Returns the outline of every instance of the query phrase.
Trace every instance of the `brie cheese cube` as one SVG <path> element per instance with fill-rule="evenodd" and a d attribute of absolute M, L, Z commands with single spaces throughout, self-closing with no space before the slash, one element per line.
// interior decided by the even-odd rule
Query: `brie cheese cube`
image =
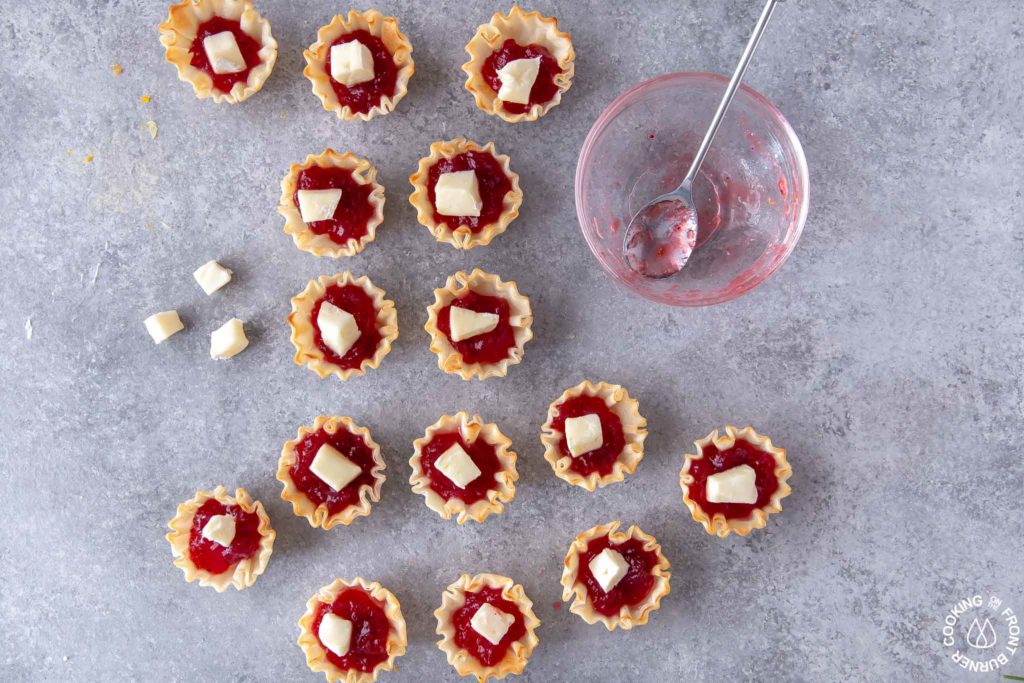
<path fill-rule="evenodd" d="M 480 476 L 481 472 L 472 459 L 459 444 L 455 443 L 448 449 L 435 461 L 435 465 L 440 472 L 457 486 L 464 489 L 469 484 Z"/>
<path fill-rule="evenodd" d="M 706 482 L 706 496 L 708 501 L 714 503 L 733 503 L 752 504 L 757 501 L 756 476 L 755 470 L 748 465 L 743 464 L 707 477 Z"/>
<path fill-rule="evenodd" d="M 234 539 L 236 532 L 236 525 L 235 518 L 231 515 L 223 514 L 213 516 L 208 520 L 202 531 L 202 536 L 208 540 L 219 544 L 225 547 L 229 547 Z"/>
<path fill-rule="evenodd" d="M 345 656 L 350 649 L 353 626 L 352 622 L 329 612 L 323 616 L 318 629 L 318 636 L 321 643 L 329 650 L 339 657 Z"/>
<path fill-rule="evenodd" d="M 532 88 L 538 76 L 541 61 L 540 57 L 526 59 L 519 59 L 511 61 L 497 71 L 497 75 L 501 82 L 501 86 L 497 94 L 498 98 L 505 102 L 520 104 L 528 104 Z"/>
<path fill-rule="evenodd" d="M 564 428 L 568 449 L 573 457 L 579 456 L 601 447 L 603 443 L 603 432 L 599 416 L 595 414 L 588 414 L 583 416 L 566 419 Z"/>
<path fill-rule="evenodd" d="M 361 335 L 357 321 L 351 314 L 329 302 L 325 301 L 321 305 L 317 317 L 317 326 L 324 342 L 338 357 L 344 357 Z"/>
<path fill-rule="evenodd" d="M 314 222 L 332 219 L 342 196 L 342 190 L 334 188 L 315 190 L 298 190 L 299 207 L 302 220 L 308 224 Z"/>
<path fill-rule="evenodd" d="M 476 632 L 494 645 L 499 644 L 515 620 L 514 616 L 494 607 L 489 603 L 484 603 L 474 614 L 470 621 L 471 626 Z"/>
<path fill-rule="evenodd" d="M 449 310 L 450 331 L 452 341 L 458 342 L 493 331 L 499 323 L 499 315 L 491 313 L 481 313 L 452 305 Z"/>
<path fill-rule="evenodd" d="M 331 66 L 331 77 L 338 82 L 349 87 L 372 80 L 375 75 L 373 57 L 369 49 L 356 39 L 348 42 L 332 46 L 330 54 Z"/>
<path fill-rule="evenodd" d="M 310 471 L 334 490 L 339 492 L 362 473 L 361 468 L 332 446 L 325 443 L 318 450 L 310 466 Z"/>
<path fill-rule="evenodd" d="M 144 324 L 148 332 L 156 344 L 161 343 L 174 334 L 185 328 L 176 310 L 167 311 L 156 313 L 145 319 Z"/>
<path fill-rule="evenodd" d="M 589 570 L 606 594 L 610 591 L 619 583 L 629 570 L 629 564 L 620 553 L 610 548 L 605 548 L 588 563 Z"/>
<path fill-rule="evenodd" d="M 203 46 L 210 65 L 215 74 L 229 74 L 243 72 L 246 68 L 246 62 L 242 55 L 234 35 L 231 31 L 225 31 L 205 37 L 203 41 Z"/>
<path fill-rule="evenodd" d="M 476 217 L 480 216 L 482 205 L 477 176 L 474 170 L 442 173 L 435 184 L 435 208 L 439 214 L 449 216 Z"/>
<path fill-rule="evenodd" d="M 238 354 L 248 346 L 249 342 L 245 334 L 242 321 L 234 317 L 211 334 L 211 358 L 218 359 L 228 359 Z"/>
<path fill-rule="evenodd" d="M 215 260 L 211 260 L 197 269 L 193 274 L 195 279 L 207 295 L 210 295 L 224 286 L 231 280 L 233 274 L 231 270 L 224 267 Z"/>

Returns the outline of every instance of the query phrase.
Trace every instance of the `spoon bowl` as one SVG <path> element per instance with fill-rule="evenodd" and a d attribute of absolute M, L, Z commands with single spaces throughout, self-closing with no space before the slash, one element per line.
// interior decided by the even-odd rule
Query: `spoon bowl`
<path fill-rule="evenodd" d="M 628 266 L 633 270 L 649 278 L 658 279 L 670 276 L 680 271 L 686 264 L 696 245 L 698 230 L 698 221 L 690 186 L 686 186 L 654 199 L 635 215 L 624 232 L 623 256 Z"/>

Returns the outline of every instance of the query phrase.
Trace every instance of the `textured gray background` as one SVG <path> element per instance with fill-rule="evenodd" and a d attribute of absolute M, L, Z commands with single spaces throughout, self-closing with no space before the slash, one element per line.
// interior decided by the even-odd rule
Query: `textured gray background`
<path fill-rule="evenodd" d="M 477 111 L 462 85 L 463 43 L 504 2 L 380 2 L 415 43 L 416 74 L 397 112 L 366 124 L 341 122 L 322 110 L 302 74 L 301 50 L 340 6 L 325 1 L 262 0 L 282 51 L 264 91 L 239 107 L 198 101 L 164 61 L 155 26 L 166 14 L 165 2 L 6 2 L 0 8 L 0 145 L 2 410 L 0 414 L 0 678 L 7 680 L 315 680 L 294 641 L 306 598 L 337 575 L 377 578 L 401 599 L 411 646 L 388 681 L 438 681 L 456 678 L 435 644 L 433 612 L 443 588 L 465 570 L 506 573 L 524 584 L 544 625 L 524 680 L 994 680 L 998 676 L 961 673 L 940 646 L 941 619 L 962 595 L 991 590 L 1024 612 L 1021 446 L 1024 272 L 1021 14 L 1009 2 L 873 2 L 792 0 L 781 8 L 747 78 L 785 112 L 803 141 L 812 173 L 811 211 L 802 240 L 787 265 L 763 287 L 736 302 L 703 310 L 673 310 L 634 299 L 599 271 L 578 231 L 571 192 L 576 155 L 592 120 L 624 88 L 670 70 L 728 71 L 757 15 L 759 1 L 536 2 L 571 32 L 578 53 L 576 82 L 563 103 L 535 125 L 511 126 Z M 726 422 L 752 423 L 789 450 L 795 471 L 784 513 L 748 538 L 709 538 L 681 505 L 677 475 L 687 444 Z M 526 199 L 520 218 L 493 245 L 464 254 L 434 242 L 407 204 L 409 174 L 431 141 L 460 134 L 497 143 L 521 176 Z M 502 426 L 521 457 L 518 496 L 501 517 L 461 528 L 432 514 L 406 484 L 411 443 L 441 412 L 477 411 Z M 536 337 L 507 379 L 468 384 L 439 372 L 422 328 L 433 289 L 454 271 L 475 265 L 517 281 L 534 302 Z M 558 607 L 560 562 L 573 534 L 612 518 L 636 523 L 659 538 L 672 565 L 672 592 L 645 628 L 610 634 Z M 329 532 L 312 529 L 281 500 L 274 472 L 281 444 L 320 412 L 350 414 L 382 443 L 389 478 L 372 516 Z M 311 277 L 345 268 L 368 274 L 397 302 L 402 336 L 379 370 L 343 384 L 293 365 L 286 321 L 290 299 Z M 287 166 L 328 146 L 370 157 L 387 189 L 386 223 L 365 253 L 349 260 L 318 259 L 294 248 L 274 210 Z M 585 377 L 623 383 L 638 398 L 651 430 L 645 460 L 628 482 L 591 494 L 558 481 L 543 458 L 537 434 L 550 400 Z M 220 594 L 185 583 L 172 562 L 163 527 L 180 501 L 219 483 L 245 486 L 268 507 L 278 538 L 267 573 L 250 590 Z M 253 344 L 231 362 L 208 359 L 209 331 L 234 315 L 246 320 Z M 148 314 L 176 306 L 189 327 L 157 347 L 141 326 Z M 235 270 L 235 282 L 208 299 L 190 273 L 211 257 Z M 140 126 L 151 118 L 160 125 L 155 142 Z M 1024 674 L 1024 653 L 1008 669 Z"/>

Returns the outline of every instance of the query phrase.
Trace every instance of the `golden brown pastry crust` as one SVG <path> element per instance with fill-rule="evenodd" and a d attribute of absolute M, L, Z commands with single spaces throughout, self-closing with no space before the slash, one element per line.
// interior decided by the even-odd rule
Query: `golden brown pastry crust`
<path fill-rule="evenodd" d="M 299 365 L 305 365 L 323 379 L 332 374 L 344 381 L 355 375 L 364 375 L 368 369 L 376 369 L 390 350 L 392 344 L 399 334 L 396 308 L 393 302 L 387 299 L 384 290 L 375 287 L 367 276 L 354 277 L 351 272 L 345 271 L 332 276 L 322 276 L 309 282 L 303 292 L 291 299 L 292 311 L 288 318 L 291 329 L 291 341 L 296 350 L 294 362 Z M 315 305 L 325 294 L 328 287 L 335 284 L 344 286 L 350 284 L 360 287 L 372 299 L 377 312 L 376 324 L 381 338 L 374 356 L 363 360 L 358 368 L 343 368 L 327 360 L 314 341 L 314 326 L 311 316 Z"/>
<path fill-rule="evenodd" d="M 786 451 L 773 445 L 769 437 L 761 435 L 749 426 L 741 429 L 728 425 L 724 428 L 725 434 L 720 437 L 718 430 L 714 430 L 706 437 L 694 442 L 697 454 L 685 453 L 684 465 L 680 473 L 680 485 L 683 492 L 683 502 L 689 509 L 694 520 L 702 524 L 708 534 L 726 537 L 732 532 L 744 537 L 755 529 L 763 528 L 767 524 L 768 516 L 782 510 L 781 500 L 791 494 L 791 489 L 787 482 L 792 474 L 792 469 L 788 461 Z M 718 512 L 712 517 L 705 513 L 699 504 L 689 497 L 689 486 L 696 481 L 689 473 L 692 462 L 703 458 L 703 448 L 711 443 L 721 450 L 731 448 L 737 439 L 745 440 L 771 455 L 776 463 L 774 472 L 779 484 L 777 489 L 767 504 L 752 511 L 748 519 L 728 519 Z"/>
<path fill-rule="evenodd" d="M 522 585 L 514 583 L 511 578 L 489 573 L 484 573 L 471 577 L 465 573 L 442 593 L 442 605 L 433 612 L 437 622 L 436 633 L 442 637 L 437 646 L 446 654 L 449 662 L 461 677 L 472 675 L 481 683 L 492 677 L 500 680 L 511 674 L 521 674 L 539 640 L 535 632 L 541 623 L 532 610 L 533 603 L 526 595 Z M 452 622 L 452 615 L 464 605 L 466 592 L 476 592 L 487 587 L 501 589 L 502 598 L 516 604 L 523 616 L 526 632 L 523 637 L 512 643 L 505 657 L 496 665 L 489 667 L 484 666 L 466 650 L 457 646 L 454 641 L 455 632 Z"/>
<path fill-rule="evenodd" d="M 276 537 L 262 503 L 253 500 L 244 488 L 237 488 L 232 497 L 223 486 L 217 486 L 212 492 L 198 491 L 193 498 L 179 505 L 175 516 L 167 523 L 172 532 L 166 535 L 174 556 L 174 565 L 182 569 L 188 582 L 198 581 L 200 586 L 212 587 L 218 592 L 223 592 L 230 585 L 239 591 L 252 585 L 265 570 L 273 549 L 273 544 Z M 214 499 L 225 505 L 236 505 L 247 513 L 256 513 L 259 519 L 258 529 L 261 539 L 258 551 L 253 556 L 239 561 L 231 570 L 218 574 L 212 574 L 195 566 L 189 554 L 189 542 L 195 514 L 208 499 Z"/>
<path fill-rule="evenodd" d="M 321 416 L 317 417 L 312 427 L 300 426 L 296 438 L 285 443 L 280 455 L 276 477 L 284 486 L 281 496 L 283 500 L 290 502 L 296 515 L 306 518 L 312 527 L 321 527 L 327 531 L 337 524 L 349 525 L 359 516 L 368 516 L 372 511 L 371 503 L 379 502 L 381 489 L 386 479 L 384 472 L 386 466 L 377 443 L 373 440 L 368 429 L 358 426 L 347 416 Z M 349 506 L 331 515 L 326 505 L 317 505 L 296 487 L 289 471 L 297 459 L 295 448 L 306 436 L 323 429 L 330 434 L 335 434 L 341 427 L 353 434 L 361 436 L 372 452 L 375 465 L 371 470 L 374 481 L 373 485 L 363 485 L 359 492 L 359 502 Z"/>
<path fill-rule="evenodd" d="M 380 672 L 394 670 L 396 658 L 404 655 L 407 645 L 406 625 L 399 602 L 394 595 L 375 581 L 368 581 L 358 576 L 350 581 L 337 578 L 330 584 L 323 587 L 307 601 L 307 609 L 298 623 L 301 631 L 297 643 L 306 655 L 307 665 L 311 671 L 324 673 L 328 682 L 369 683 L 376 681 Z M 390 625 L 387 645 L 388 659 L 380 663 L 370 673 L 354 670 L 343 670 L 329 661 L 318 637 L 312 630 L 316 610 L 320 603 L 332 603 L 343 590 L 352 587 L 360 587 L 383 607 Z"/>
<path fill-rule="evenodd" d="M 515 483 L 518 479 L 516 464 L 517 455 L 510 450 L 511 442 L 494 423 L 486 423 L 477 415 L 470 416 L 463 410 L 454 415 L 445 415 L 427 429 L 425 435 L 414 442 L 414 453 L 409 462 L 412 469 L 410 480 L 413 492 L 424 496 L 426 505 L 447 520 L 456 514 L 458 524 L 463 525 L 470 519 L 481 523 L 492 514 L 500 514 L 504 508 L 503 503 L 511 503 L 515 497 Z M 437 433 L 458 432 L 468 445 L 480 438 L 494 447 L 502 469 L 495 474 L 496 486 L 488 492 L 487 497 L 468 506 L 459 498 L 452 498 L 447 501 L 431 489 L 429 478 L 424 474 L 421 461 L 422 450 Z"/>
<path fill-rule="evenodd" d="M 576 536 L 565 558 L 561 582 L 563 586 L 563 602 L 573 598 L 570 610 L 591 624 L 601 621 L 609 631 L 619 628 L 627 630 L 647 623 L 650 613 L 658 609 L 662 599 L 670 593 L 670 566 L 655 538 L 641 531 L 637 526 L 633 525 L 624 533 L 617 530 L 621 523 L 614 521 L 608 524 L 596 526 Z M 623 606 L 618 615 L 606 616 L 594 610 L 586 585 L 577 581 L 580 554 L 586 551 L 588 545 L 592 540 L 608 535 L 612 545 L 619 545 L 632 538 L 642 541 L 645 550 L 656 552 L 659 561 L 652 569 L 654 583 L 646 599 L 634 607 Z"/>
<path fill-rule="evenodd" d="M 374 240 L 377 227 L 383 222 L 383 210 L 385 202 L 384 187 L 376 182 L 377 171 L 369 161 L 349 153 L 339 154 L 329 148 L 319 155 L 308 155 L 301 164 L 292 164 L 288 173 L 281 182 L 282 192 L 278 211 L 285 219 L 284 232 L 291 235 L 296 246 L 301 249 L 317 256 L 352 256 L 361 252 L 365 246 Z M 345 244 L 339 244 L 325 234 L 314 234 L 302 219 L 299 207 L 295 206 L 294 197 L 300 172 L 315 166 L 340 168 L 351 171 L 354 180 L 361 185 L 371 185 L 373 189 L 367 199 L 375 210 L 367 225 L 367 233 L 360 239 L 351 239 Z"/>
<path fill-rule="evenodd" d="M 272 71 L 276 61 L 278 45 L 272 34 L 270 23 L 257 12 L 252 2 L 247 0 L 183 0 L 170 6 L 167 19 L 158 26 L 161 42 L 165 47 L 166 60 L 176 66 L 180 80 L 190 83 L 199 99 L 211 97 L 218 103 L 236 104 L 243 101 L 260 90 Z M 239 21 L 241 30 L 259 43 L 261 47 L 258 53 L 261 63 L 250 70 L 246 81 L 236 83 L 228 94 L 214 88 L 212 79 L 207 73 L 192 66 L 190 50 L 197 34 L 197 27 L 215 16 Z"/>
<path fill-rule="evenodd" d="M 474 96 L 477 107 L 486 112 L 500 117 L 507 122 L 534 121 L 559 103 L 563 94 L 571 87 L 574 71 L 575 52 L 569 34 L 558 30 L 557 19 L 544 17 L 538 11 L 526 12 L 514 5 L 506 16 L 496 12 L 489 23 L 480 25 L 465 49 L 471 59 L 461 67 L 467 75 L 465 86 Z M 506 112 L 496 93 L 483 77 L 481 72 L 484 62 L 510 38 L 522 45 L 536 44 L 545 47 L 557 61 L 562 71 L 555 79 L 558 90 L 554 97 L 546 103 L 533 105 L 527 113 L 514 113 Z"/>
<path fill-rule="evenodd" d="M 385 115 L 394 110 L 400 100 L 406 95 L 408 83 L 414 72 L 411 43 L 399 29 L 397 20 L 376 10 L 362 12 L 351 10 L 347 17 L 336 15 L 331 22 L 318 30 L 317 39 L 303 54 L 307 64 L 303 72 L 312 84 L 312 91 L 320 99 L 325 110 L 333 111 L 343 120 L 359 120 L 368 121 L 378 115 Z M 326 62 L 332 45 L 339 37 L 358 30 L 364 30 L 379 38 L 391 53 L 397 72 L 394 96 L 382 98 L 381 102 L 365 113 L 353 111 L 350 107 L 341 105 L 331 84 L 331 76 L 326 70 Z"/>

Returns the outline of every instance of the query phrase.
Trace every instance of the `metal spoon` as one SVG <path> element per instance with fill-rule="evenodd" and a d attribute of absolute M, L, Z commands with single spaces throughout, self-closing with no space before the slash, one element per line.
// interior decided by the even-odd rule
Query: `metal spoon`
<path fill-rule="evenodd" d="M 654 198 L 634 215 L 624 234 L 623 253 L 626 262 L 631 269 L 649 278 L 665 278 L 678 272 L 685 266 L 693 251 L 699 229 L 697 213 L 693 203 L 692 188 L 693 182 L 737 90 L 753 54 L 776 7 L 781 0 L 768 0 L 755 27 L 696 155 L 682 183 L 673 191 Z"/>

